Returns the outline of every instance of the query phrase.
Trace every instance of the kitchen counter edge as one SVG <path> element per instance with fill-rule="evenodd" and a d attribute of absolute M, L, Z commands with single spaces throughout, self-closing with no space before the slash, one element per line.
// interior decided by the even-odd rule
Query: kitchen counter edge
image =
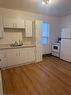
<path fill-rule="evenodd" d="M 24 48 L 35 47 L 37 46 L 35 45 L 24 45 L 22 46 L 18 46 L 14 47 L 8 46 L 10 47 L 0 47 L 0 50 L 9 49 L 13 49 Z"/>

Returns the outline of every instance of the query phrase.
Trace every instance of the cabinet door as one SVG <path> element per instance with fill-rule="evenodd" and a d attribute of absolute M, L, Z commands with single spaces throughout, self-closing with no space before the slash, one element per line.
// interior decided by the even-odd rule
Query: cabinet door
<path fill-rule="evenodd" d="M 21 29 L 25 28 L 25 23 L 23 19 L 16 19 L 17 28 L 21 28 Z"/>
<path fill-rule="evenodd" d="M 8 66 L 12 66 L 13 64 L 13 66 L 17 64 L 19 64 L 19 50 L 17 49 L 9 49 L 11 50 L 7 50 L 7 56 Z"/>
<path fill-rule="evenodd" d="M 24 20 L 23 19 L 15 18 L 4 18 L 4 27 L 7 28 L 24 28 L 25 27 L 24 22 Z"/>
<path fill-rule="evenodd" d="M 35 47 L 29 47 L 25 48 L 21 48 L 20 51 L 20 63 L 25 63 L 26 64 L 28 62 L 34 62 L 35 60 Z"/>
<path fill-rule="evenodd" d="M 20 18 L 21 19 L 17 18 L 13 18 L 12 20 L 13 28 L 21 28 L 21 29 L 25 28 L 24 20 Z"/>
<path fill-rule="evenodd" d="M 4 32 L 3 27 L 3 23 L 2 16 L 0 16 L 0 38 L 3 38 L 3 34 Z"/>
<path fill-rule="evenodd" d="M 21 48 L 20 51 L 20 63 L 26 63 L 27 61 L 27 52 L 26 48 Z"/>
<path fill-rule="evenodd" d="M 31 62 L 35 61 L 35 47 L 30 47 L 32 48 L 24 48 L 20 49 L 20 63 L 25 63 L 26 65 L 27 62 Z"/>
<path fill-rule="evenodd" d="M 25 23 L 25 27 L 26 37 L 32 37 L 32 21 L 28 20 L 26 20 Z"/>
<path fill-rule="evenodd" d="M 14 26 L 13 18 L 7 18 L 5 16 L 3 20 L 4 28 L 13 28 Z"/>
<path fill-rule="evenodd" d="M 0 51 L 0 66 L 1 68 L 6 67 L 7 67 L 7 60 L 6 51 L 4 50 L 5 51 Z"/>
<path fill-rule="evenodd" d="M 36 61 L 35 60 L 35 48 L 33 47 L 28 48 L 26 49 L 27 55 L 27 61 L 30 62 Z"/>

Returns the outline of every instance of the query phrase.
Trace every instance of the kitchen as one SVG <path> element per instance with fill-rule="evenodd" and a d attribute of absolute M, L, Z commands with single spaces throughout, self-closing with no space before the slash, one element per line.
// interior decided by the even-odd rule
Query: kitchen
<path fill-rule="evenodd" d="M 54 16 L 42 15 L 38 13 L 34 13 L 20 10 L 17 10 L 5 8 L 0 8 L 0 68 L 5 71 L 7 69 L 11 69 L 17 67 L 28 65 L 28 67 L 30 63 L 32 66 L 35 62 L 35 64 L 38 63 L 43 62 L 43 54 L 47 56 L 52 54 L 52 55 L 57 57 L 63 60 L 67 61 L 71 62 L 71 54 L 69 50 L 69 52 L 68 59 L 66 60 L 67 56 L 64 57 L 66 49 L 65 50 L 63 55 L 60 53 L 62 53 L 61 50 L 63 51 L 63 43 L 61 41 L 63 37 L 61 36 L 62 34 L 63 29 L 68 33 L 67 31 L 69 31 L 70 35 L 69 33 L 70 36 L 71 34 L 70 30 L 67 30 L 71 27 L 70 25 L 71 21 L 70 23 L 71 16 L 63 16 L 65 17 Z M 50 27 L 49 28 L 49 43 L 46 45 L 42 46 L 42 28 L 42 24 L 44 23 L 48 23 Z M 58 52 L 57 50 L 58 48 Z M 2 88 L 2 85 L 1 86 Z"/>
<path fill-rule="evenodd" d="M 22 59 L 22 61 L 25 61 L 20 63 L 27 63 L 26 61 L 30 62 L 28 61 L 34 62 L 34 61 L 38 62 L 42 61 L 42 55 L 41 50 L 42 52 L 41 48 L 42 50 L 41 41 L 41 31 L 40 33 L 41 29 L 40 28 L 42 27 L 42 23 L 43 21 L 41 20 L 33 20 L 34 18 L 34 16 L 32 20 L 31 18 L 29 19 L 28 17 L 28 20 L 22 17 L 24 15 L 20 16 L 19 17 L 19 12 L 21 11 L 16 11 L 8 9 L 7 10 L 5 9 L 1 9 L 2 13 L 3 16 L 0 17 L 2 21 L 1 20 L 2 30 L 1 34 L 2 38 L 1 36 L 2 39 L 0 41 L 0 47 L 1 47 L 0 49 L 2 49 L 0 52 L 2 53 L 0 53 L 1 55 L 0 56 L 2 56 L 2 58 L 6 59 L 2 61 L 5 61 L 1 63 L 3 64 L 0 65 L 4 65 L 1 67 L 9 67 L 10 65 L 14 65 L 14 67 L 16 62 L 19 65 L 21 60 L 19 59 L 19 56 L 23 57 L 22 58 L 24 57 L 24 59 Z M 49 44 L 49 46 L 48 44 L 49 49 L 50 50 L 46 51 L 50 53 L 51 51 L 51 40 Z M 58 32 L 56 36 L 56 33 L 54 37 L 57 37 L 55 38 L 51 37 L 53 38 L 52 40 L 56 40 L 58 36 Z M 29 54 L 26 59 L 26 56 L 27 52 L 29 52 Z M 23 45 L 22 46 L 18 46 L 21 43 L 23 43 Z M 42 19 L 42 17 L 45 22 L 45 17 L 43 18 L 41 15 L 41 19 Z M 33 53 L 35 52 L 39 53 L 36 55 Z M 57 22 L 56 20 L 56 24 L 59 24 L 58 20 Z M 5 12 L 9 13 L 8 15 L 6 14 L 5 13 Z M 57 30 L 54 29 L 53 33 L 54 32 Z M 11 14 L 16 14 L 12 16 Z M 12 57 L 15 59 L 15 60 L 12 59 Z M 51 21 L 50 23 L 53 25 Z M 18 58 L 14 57 L 17 56 Z M 22 11 L 21 15 L 23 13 Z M 23 52 L 23 54 L 20 53 Z M 16 45 L 17 45 L 17 47 L 15 46 Z M 30 52 L 33 51 L 32 53 Z M 53 27 L 54 28 L 53 26 L 50 27 Z M 13 62 L 14 60 L 15 62 Z M 53 19 L 54 21 L 54 18 Z M 28 48 L 25 48 L 26 47 Z M 38 48 L 35 48 L 36 47 Z"/>

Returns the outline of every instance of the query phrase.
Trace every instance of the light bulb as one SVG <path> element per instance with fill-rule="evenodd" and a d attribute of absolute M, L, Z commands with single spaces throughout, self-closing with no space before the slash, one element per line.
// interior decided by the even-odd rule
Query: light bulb
<path fill-rule="evenodd" d="M 42 0 L 42 4 L 45 5 L 47 5 L 49 2 L 49 0 Z"/>
<path fill-rule="evenodd" d="M 42 4 L 45 5 L 45 3 L 46 2 L 42 1 Z"/>

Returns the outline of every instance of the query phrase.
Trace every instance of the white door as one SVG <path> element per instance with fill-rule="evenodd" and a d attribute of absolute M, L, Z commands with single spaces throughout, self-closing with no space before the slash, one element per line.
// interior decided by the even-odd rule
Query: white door
<path fill-rule="evenodd" d="M 71 62 L 71 40 L 67 39 L 62 39 L 61 42 L 61 47 L 60 58 L 66 61 L 67 61 Z"/>

